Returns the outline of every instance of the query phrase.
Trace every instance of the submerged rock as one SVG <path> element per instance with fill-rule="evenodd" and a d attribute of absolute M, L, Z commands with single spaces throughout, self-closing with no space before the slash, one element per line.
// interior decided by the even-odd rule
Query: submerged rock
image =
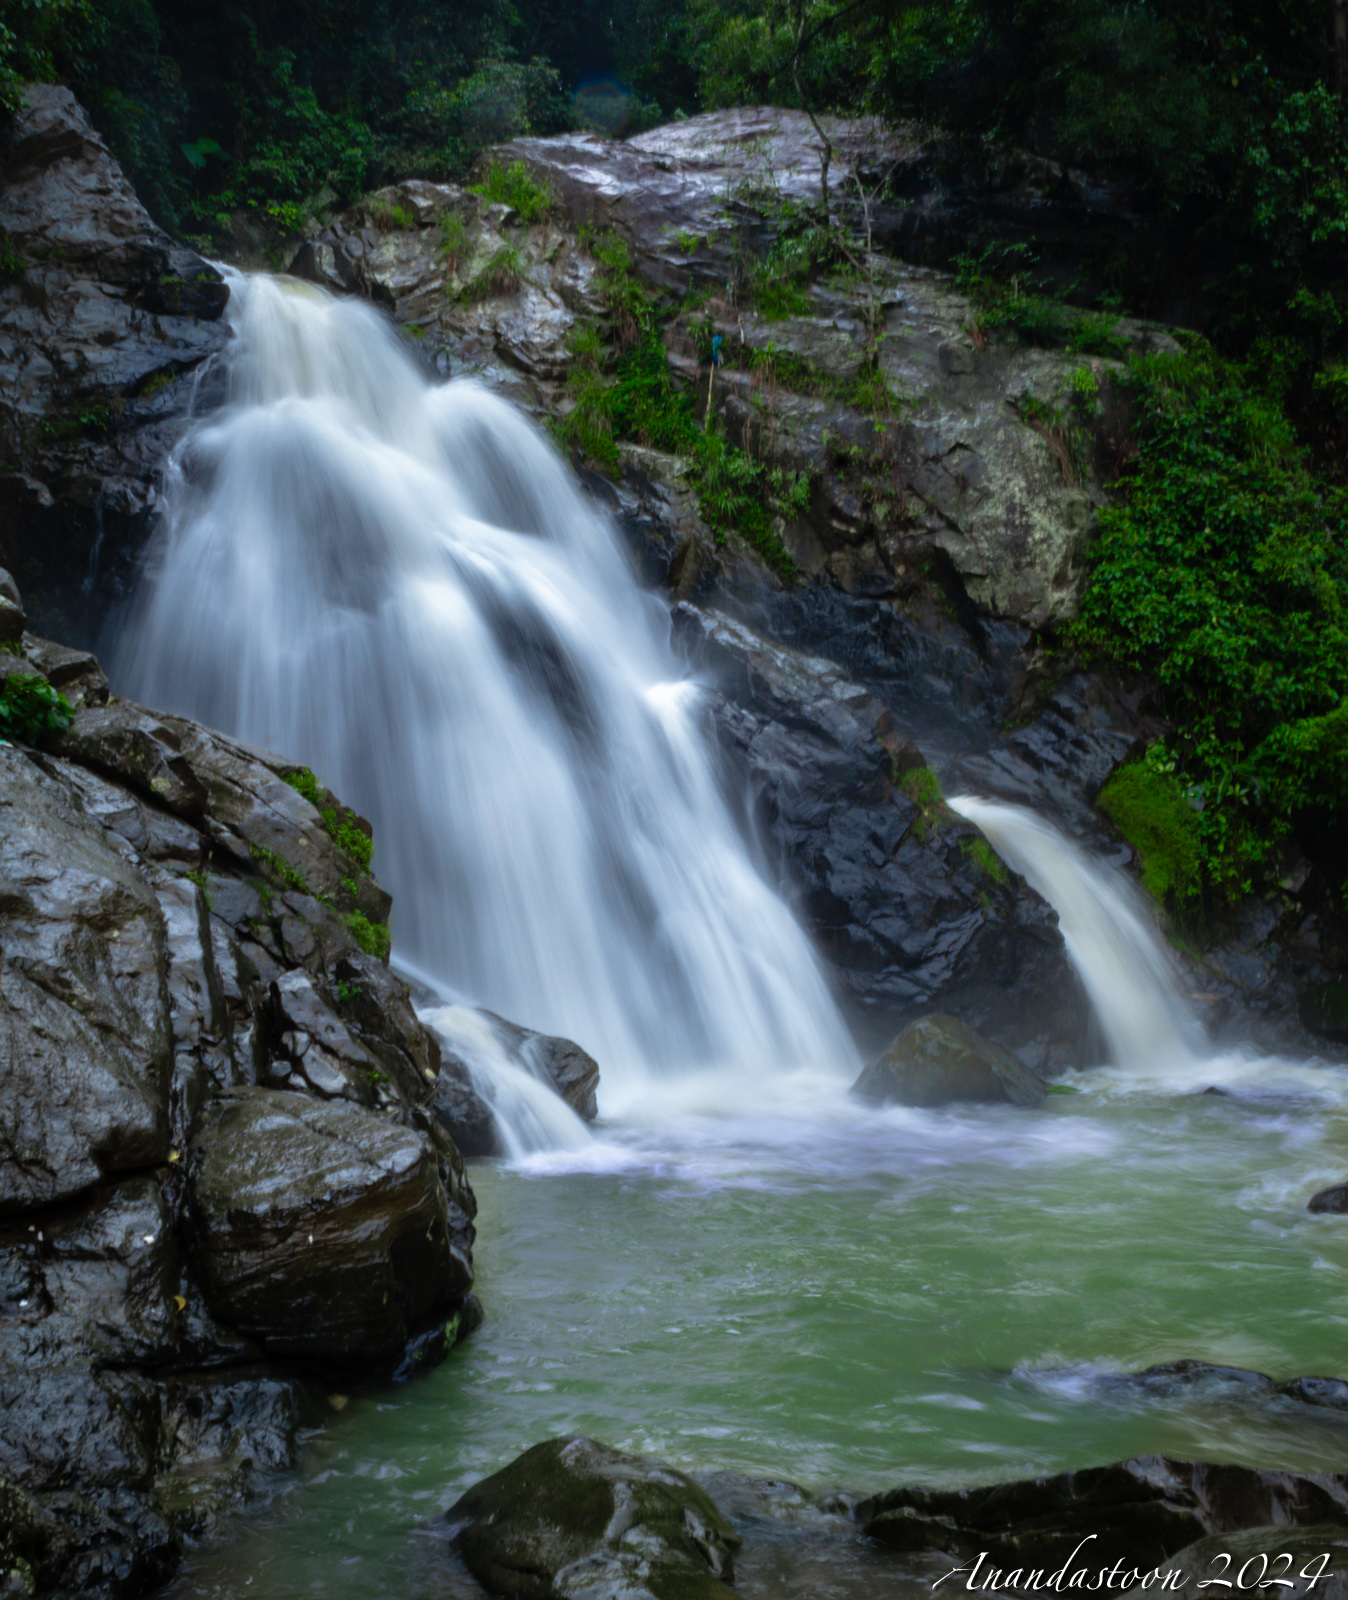
<path fill-rule="evenodd" d="M 1022 1107 L 1037 1107 L 1045 1101 L 1045 1085 L 1003 1047 L 984 1038 L 954 1017 L 934 1013 L 909 1024 L 887 1049 L 869 1063 L 851 1089 L 854 1095 L 883 1104 L 930 1107 L 961 1103 L 1007 1103 Z"/>
<path fill-rule="evenodd" d="M 631 1455 L 580 1436 L 542 1442 L 466 1493 L 447 1513 L 454 1542 L 475 1577 L 493 1594 L 521 1600 L 733 1600 L 733 1555 L 741 1539 L 708 1495 L 687 1476 L 655 1460 Z"/>

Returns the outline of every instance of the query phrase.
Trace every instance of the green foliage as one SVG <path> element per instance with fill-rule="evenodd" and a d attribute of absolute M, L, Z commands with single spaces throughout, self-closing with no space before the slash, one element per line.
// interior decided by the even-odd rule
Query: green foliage
<path fill-rule="evenodd" d="M 505 204 L 515 209 L 524 223 L 531 224 L 545 216 L 555 202 L 551 189 L 534 179 L 524 161 L 518 160 L 507 165 L 497 162 L 490 163 L 482 182 L 469 186 L 470 191 L 492 202 Z"/>
<path fill-rule="evenodd" d="M 581 329 L 572 335 L 568 391 L 574 405 L 556 428 L 562 439 L 583 449 L 598 464 L 615 475 L 619 464 L 615 440 L 624 439 L 685 457 L 705 521 L 720 538 L 733 533 L 749 542 L 787 580 L 795 577 L 795 568 L 773 525 L 773 513 L 801 497 L 799 475 L 783 473 L 756 459 L 728 440 L 718 418 L 701 427 L 692 402 L 673 382 L 651 300 L 631 274 L 627 246 L 614 234 L 590 240 L 617 354 L 607 372 L 605 348 L 596 329 Z"/>
<path fill-rule="evenodd" d="M 1153 746 L 1148 760 L 1124 765 L 1111 777 L 1095 801 L 1137 851 L 1142 863 L 1144 885 L 1157 902 L 1177 905 L 1195 896 L 1200 886 L 1200 819 L 1164 754 L 1164 746 Z"/>
<path fill-rule="evenodd" d="M 365 871 L 370 869 L 374 847 L 374 840 L 355 823 L 351 812 L 340 813 L 331 797 L 308 767 L 299 767 L 285 773 L 285 781 L 318 811 L 324 830 L 338 847 Z"/>
<path fill-rule="evenodd" d="M 336 993 L 339 1004 L 351 1003 L 363 996 L 365 991 L 361 985 L 343 980 L 338 980 L 336 987 Z"/>
<path fill-rule="evenodd" d="M 0 693 L 0 740 L 13 741 L 29 745 L 40 745 L 69 727 L 74 714 L 69 702 L 45 678 L 15 675 L 4 678 Z"/>
<path fill-rule="evenodd" d="M 1088 355 L 1120 357 L 1126 353 L 1127 341 L 1118 331 L 1118 318 L 1068 304 L 1060 296 L 1046 292 L 1044 283 L 1032 275 L 1036 257 L 1026 246 L 989 246 L 977 256 L 962 255 L 955 258 L 956 280 L 961 288 L 973 296 L 978 306 L 978 326 L 983 332 L 1002 330 L 1013 332 L 1030 344 Z"/>
<path fill-rule="evenodd" d="M 452 272 L 460 259 L 467 253 L 469 242 L 468 229 L 462 218 L 453 212 L 446 210 L 440 216 L 440 249 L 446 260 L 447 269 Z"/>
<path fill-rule="evenodd" d="M 1103 511 L 1092 574 L 1072 636 L 1076 642 L 1155 679 L 1176 730 L 1175 775 L 1180 787 L 1200 798 L 1198 878 L 1177 878 L 1172 892 L 1216 900 L 1239 896 L 1276 867 L 1281 843 L 1295 830 L 1348 827 L 1348 765 L 1340 759 L 1348 713 L 1348 491 L 1316 477 L 1281 405 L 1263 391 L 1262 374 L 1245 375 L 1198 342 L 1188 355 L 1134 361 L 1125 387 L 1136 413 L 1138 460 L 1117 502 Z"/>
<path fill-rule="evenodd" d="M 387 923 L 372 923 L 362 912 L 354 911 L 342 918 L 356 942 L 362 950 L 382 961 L 387 961 L 391 950 L 391 933 Z"/>
<path fill-rule="evenodd" d="M 254 861 L 267 870 L 286 889 L 308 896 L 310 891 L 303 874 L 268 847 L 249 842 L 248 849 Z"/>
<path fill-rule="evenodd" d="M 190 871 L 185 874 L 186 879 L 200 889 L 208 911 L 214 911 L 214 904 L 210 889 L 210 882 L 206 874 L 201 871 Z"/>
<path fill-rule="evenodd" d="M 26 264 L 24 257 L 18 250 L 7 232 L 0 230 L 0 282 L 8 282 L 16 278 L 24 271 Z"/>

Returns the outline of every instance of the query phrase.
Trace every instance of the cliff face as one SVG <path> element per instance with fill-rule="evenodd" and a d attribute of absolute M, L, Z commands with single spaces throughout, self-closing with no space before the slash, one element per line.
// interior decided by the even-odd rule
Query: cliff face
<path fill-rule="evenodd" d="M 153 515 L 157 477 L 205 365 L 227 338 L 221 315 L 229 294 L 217 271 L 155 226 L 74 97 L 62 87 L 31 86 L 0 141 L 0 558 L 29 592 L 35 619 L 48 634 L 89 643 L 104 612 L 126 582 Z"/>

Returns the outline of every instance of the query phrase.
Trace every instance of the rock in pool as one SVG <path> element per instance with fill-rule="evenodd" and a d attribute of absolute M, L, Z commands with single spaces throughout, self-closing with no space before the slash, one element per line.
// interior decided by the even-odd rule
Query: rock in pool
<path fill-rule="evenodd" d="M 1046 1092 L 1043 1082 L 1003 1047 L 986 1039 L 954 1017 L 935 1013 L 911 1022 L 888 1047 L 865 1068 L 851 1090 L 858 1097 L 879 1103 L 933 1108 L 956 1103 L 1007 1103 L 1025 1108 L 1042 1105 Z"/>

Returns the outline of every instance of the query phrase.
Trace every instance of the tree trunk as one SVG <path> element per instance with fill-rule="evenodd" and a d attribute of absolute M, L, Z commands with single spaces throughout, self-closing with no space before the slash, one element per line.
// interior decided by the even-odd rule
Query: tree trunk
<path fill-rule="evenodd" d="M 1333 90 L 1338 103 L 1343 106 L 1348 85 L 1348 0 L 1330 0 L 1330 28 L 1333 62 Z"/>

